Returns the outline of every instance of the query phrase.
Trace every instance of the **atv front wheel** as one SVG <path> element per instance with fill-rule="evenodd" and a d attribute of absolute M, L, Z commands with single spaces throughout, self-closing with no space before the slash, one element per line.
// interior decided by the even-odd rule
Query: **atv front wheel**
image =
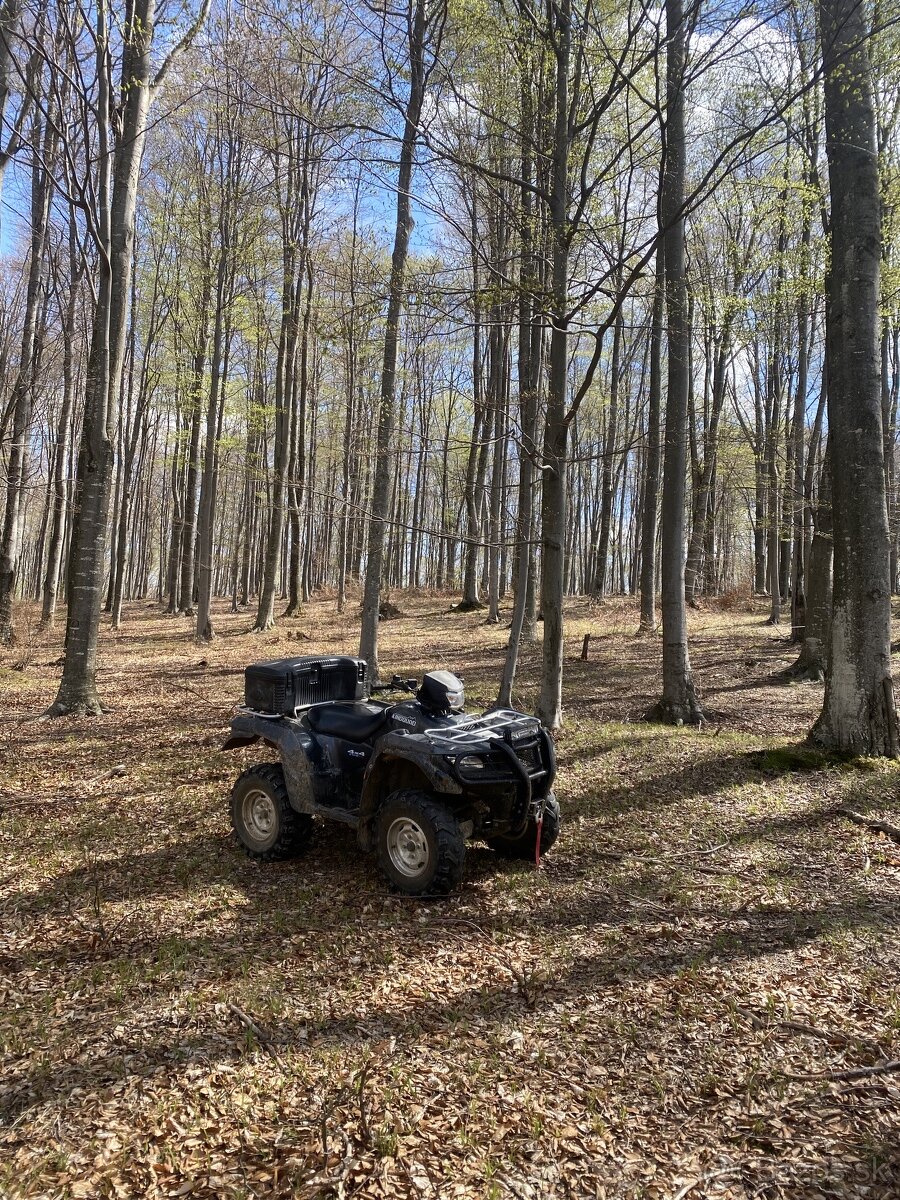
<path fill-rule="evenodd" d="M 310 815 L 297 813 L 290 805 L 282 767 L 278 764 L 261 764 L 248 769 L 236 781 L 231 794 L 231 822 L 238 839 L 249 856 L 264 861 L 276 861 L 291 858 L 305 848 L 312 834 L 313 820 Z"/>
<path fill-rule="evenodd" d="M 533 816 L 529 821 L 524 833 L 518 837 L 498 836 L 487 839 L 488 846 L 504 857 L 512 859 L 534 860 L 535 856 L 537 837 L 537 821 Z M 545 801 L 540 841 L 540 855 L 547 853 L 557 840 L 560 832 L 561 818 L 559 803 L 551 793 Z"/>
<path fill-rule="evenodd" d="M 409 895 L 446 895 L 460 882 L 466 846 L 458 823 L 452 813 L 427 793 L 411 790 L 400 790 L 389 795 L 378 814 L 377 847 L 379 863 L 388 880 L 399 890 Z"/>

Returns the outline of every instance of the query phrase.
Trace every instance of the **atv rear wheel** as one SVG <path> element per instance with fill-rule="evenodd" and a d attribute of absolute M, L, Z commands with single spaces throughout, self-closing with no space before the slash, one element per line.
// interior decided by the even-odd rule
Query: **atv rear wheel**
<path fill-rule="evenodd" d="M 452 813 L 429 794 L 413 790 L 399 790 L 388 796 L 379 812 L 376 841 L 379 864 L 390 882 L 399 890 L 409 895 L 446 895 L 459 883 L 462 873 L 465 845 L 459 825 Z"/>
<path fill-rule="evenodd" d="M 313 829 L 313 818 L 307 814 L 297 813 L 290 805 L 282 767 L 278 764 L 261 764 L 250 768 L 239 777 L 231 792 L 231 822 L 238 839 L 249 856 L 264 861 L 277 861 L 293 857 L 308 845 Z"/>
<path fill-rule="evenodd" d="M 487 839 L 487 845 L 503 857 L 514 859 L 533 860 L 535 856 L 537 837 L 537 821 L 531 817 L 524 833 L 518 837 L 499 836 Z M 542 857 L 556 842 L 560 833 L 561 817 L 559 804 L 552 792 L 545 801 L 540 841 L 540 853 Z"/>

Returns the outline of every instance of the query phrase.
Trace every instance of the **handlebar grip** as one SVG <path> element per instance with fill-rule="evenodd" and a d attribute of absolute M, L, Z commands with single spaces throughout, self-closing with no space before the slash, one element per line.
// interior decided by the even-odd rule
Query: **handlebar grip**
<path fill-rule="evenodd" d="M 373 684 L 369 689 L 369 693 L 373 694 L 382 692 L 399 691 L 414 693 L 418 685 L 418 680 L 414 678 L 410 679 L 404 679 L 395 674 L 389 683 L 381 684 Z"/>

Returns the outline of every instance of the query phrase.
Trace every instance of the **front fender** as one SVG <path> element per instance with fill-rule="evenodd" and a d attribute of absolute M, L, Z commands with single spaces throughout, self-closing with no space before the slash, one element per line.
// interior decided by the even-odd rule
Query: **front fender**
<path fill-rule="evenodd" d="M 417 734 L 388 733 L 379 740 L 365 773 L 360 803 L 358 833 L 359 842 L 364 849 L 371 849 L 376 815 L 380 804 L 390 792 L 399 788 L 417 788 L 449 796 L 462 796 L 463 787 L 436 758 L 429 739 Z"/>
<path fill-rule="evenodd" d="M 291 806 L 298 812 L 313 814 L 318 811 L 313 784 L 311 760 L 315 747 L 309 732 L 297 721 L 286 717 L 268 718 L 250 712 L 242 711 L 235 714 L 231 723 L 231 734 L 222 747 L 224 751 L 255 744 L 258 740 L 278 752 L 284 772 L 286 785 Z"/>

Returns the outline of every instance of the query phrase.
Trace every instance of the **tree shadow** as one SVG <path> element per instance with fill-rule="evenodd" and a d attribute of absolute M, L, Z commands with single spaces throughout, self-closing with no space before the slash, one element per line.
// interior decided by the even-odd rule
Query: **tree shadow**
<path fill-rule="evenodd" d="M 889 778 L 868 779 L 866 783 L 857 782 L 842 791 L 840 798 L 828 804 L 802 811 L 757 818 L 745 818 L 743 828 L 736 831 L 730 840 L 733 846 L 752 841 L 768 840 L 777 845 L 793 835 L 818 829 L 834 824 L 843 829 L 847 834 L 860 832 L 859 828 L 848 822 L 842 810 L 850 808 L 864 815 L 881 810 L 896 807 L 897 781 Z M 877 831 L 871 836 L 877 839 Z"/>
<path fill-rule="evenodd" d="M 817 774 L 821 775 L 823 784 L 834 781 L 834 772 L 839 770 L 846 792 L 839 804 L 847 804 L 858 794 L 866 804 L 875 793 L 874 804 L 880 799 L 893 806 L 897 785 L 896 777 L 878 775 L 866 761 L 843 760 L 800 742 L 762 749 L 696 758 L 673 769 L 637 778 L 606 788 L 598 795 L 579 802 L 579 811 L 600 815 L 653 810 L 702 796 L 721 796 L 747 784 L 779 779 L 797 773 L 811 780 Z M 611 741 L 571 752 L 566 763 L 587 763 L 614 748 Z M 854 773 L 867 783 L 853 783 L 851 778 Z M 810 810 L 813 820 L 821 810 Z M 791 816 L 790 820 L 805 820 Z"/>
<path fill-rule="evenodd" d="M 749 782 L 757 782 L 768 777 L 773 778 L 782 772 L 765 769 L 749 752 L 723 755 L 710 760 L 700 758 L 683 764 L 672 770 L 664 771 L 606 788 L 589 806 L 594 815 L 652 811 L 698 797 L 723 794 L 740 787 Z M 582 761 L 595 756 L 584 755 Z"/>
<path fill-rule="evenodd" d="M 450 917 L 432 916 L 425 927 L 417 926 L 415 948 L 404 938 L 402 921 L 397 931 L 398 959 L 369 974 L 386 978 L 397 974 L 404 956 L 436 958 L 454 949 L 460 938 L 477 941 L 496 968 L 490 979 L 446 995 L 443 989 L 394 1002 L 378 1001 L 367 1006 L 350 994 L 342 998 L 343 1011 L 333 1006 L 324 1014 L 285 1019 L 265 1027 L 279 1051 L 301 1050 L 312 1044 L 336 1046 L 351 1054 L 393 1038 L 401 1053 L 428 1036 L 466 1030 L 477 1020 L 482 1033 L 520 1013 L 563 1001 L 576 1003 L 628 983 L 675 977 L 683 972 L 738 963 L 812 943 L 833 929 L 865 926 L 888 930 L 893 921 L 861 893 L 846 902 L 803 908 L 774 905 L 738 918 L 735 913 L 712 904 L 697 912 L 698 928 L 667 933 L 657 906 L 642 916 L 622 906 L 611 893 L 561 906 L 556 902 L 519 914 L 521 927 L 558 930 L 579 925 L 627 926 L 627 942 L 613 957 L 602 943 L 548 968 L 539 980 L 509 966 L 505 945 L 492 935 L 511 932 L 508 918 L 485 919 L 478 933 Z M 48 1101 L 63 1105 L 77 1090 L 107 1087 L 127 1076 L 144 1076 L 196 1062 L 209 1066 L 238 1060 L 249 1052 L 246 1033 L 227 1013 L 210 1005 L 176 1023 L 153 1008 L 153 993 L 171 994 L 172 980 L 163 976 L 156 989 L 140 993 L 140 1038 L 123 1044 L 106 1037 L 98 1048 L 75 1045 L 66 1061 L 33 1063 L 0 1086 L 0 1119 L 10 1121 Z M 243 937 L 251 935 L 260 912 L 258 896 L 253 913 L 231 931 L 237 937 L 226 945 L 212 937 L 185 938 L 178 951 L 196 976 L 217 978 L 226 991 L 248 949 Z M 284 970 L 284 946 L 271 940 L 254 944 L 254 970 Z"/>

